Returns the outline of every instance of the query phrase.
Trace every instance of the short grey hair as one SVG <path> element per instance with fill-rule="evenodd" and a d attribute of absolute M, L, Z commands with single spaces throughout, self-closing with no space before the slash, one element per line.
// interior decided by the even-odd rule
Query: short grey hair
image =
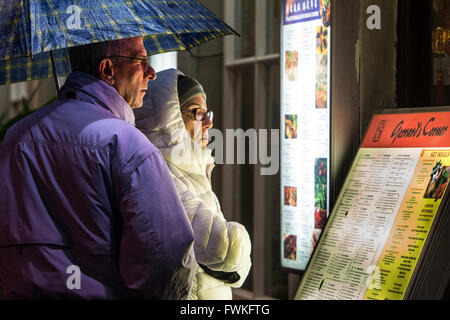
<path fill-rule="evenodd" d="M 124 39 L 93 43 L 86 45 L 71 47 L 69 50 L 69 54 L 72 71 L 81 71 L 99 77 L 98 66 L 102 59 L 111 55 L 125 55 L 129 54 L 129 49 L 130 38 Z"/>

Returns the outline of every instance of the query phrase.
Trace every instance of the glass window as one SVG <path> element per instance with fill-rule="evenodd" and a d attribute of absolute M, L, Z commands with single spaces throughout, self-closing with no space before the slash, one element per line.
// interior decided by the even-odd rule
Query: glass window
<path fill-rule="evenodd" d="M 223 129 L 242 129 L 245 133 L 248 129 L 256 133 L 256 150 L 258 166 L 250 163 L 250 139 L 246 137 L 245 150 L 246 160 L 244 164 L 229 166 L 223 174 L 227 178 L 221 190 L 227 196 L 228 202 L 234 203 L 227 206 L 234 211 L 228 213 L 232 220 L 242 223 L 248 231 L 252 240 L 252 257 L 253 265 L 249 275 L 242 288 L 248 292 L 242 293 L 242 298 L 252 297 L 258 299 L 266 297 L 284 299 L 288 297 L 288 281 L 287 273 L 282 271 L 280 261 L 280 175 L 262 176 L 259 168 L 273 166 L 260 163 L 260 129 L 267 129 L 267 156 L 273 161 L 280 161 L 271 154 L 271 129 L 279 130 L 280 126 L 280 38 L 281 4 L 279 0 L 232 0 L 225 2 L 225 14 L 241 34 L 241 38 L 225 38 L 225 44 L 229 51 L 225 50 L 225 70 L 224 93 L 225 101 L 233 104 L 232 115 L 223 124 Z M 274 152 L 280 153 L 275 147 Z M 235 160 L 237 150 L 235 145 Z"/>
<path fill-rule="evenodd" d="M 248 160 L 249 150 L 249 139 L 245 140 L 245 150 L 246 160 L 244 165 L 237 165 L 238 146 L 237 139 L 234 140 L 234 190 L 239 191 L 234 193 L 234 205 L 233 220 L 239 222 L 245 226 L 250 236 L 250 240 L 254 238 L 253 231 L 253 221 L 254 217 L 253 212 L 253 165 L 250 165 Z M 253 66 L 247 66 L 236 70 L 234 77 L 234 105 L 237 106 L 234 122 L 234 128 L 228 128 L 236 130 L 241 128 L 244 132 L 254 127 L 253 123 L 254 109 L 254 97 L 253 93 L 254 83 L 254 70 Z M 243 287 L 251 292 L 253 283 L 253 273 L 252 269 Z"/>
<path fill-rule="evenodd" d="M 265 261 L 265 295 L 279 299 L 288 299 L 288 285 L 287 273 L 280 269 L 281 264 L 280 259 L 281 255 L 280 250 L 280 232 L 281 230 L 280 221 L 280 174 L 279 170 L 276 175 L 270 176 L 265 176 L 266 184 L 266 195 L 265 199 L 266 219 L 264 234 L 266 252 Z M 265 82 L 267 90 L 265 92 L 265 100 L 267 103 L 265 107 L 266 117 L 266 128 L 270 130 L 280 130 L 280 66 L 277 64 L 265 66 Z M 268 138 L 268 150 L 272 150 L 270 140 Z"/>
<path fill-rule="evenodd" d="M 236 27 L 238 32 L 241 36 L 240 38 L 236 38 L 235 43 L 235 49 L 234 58 L 244 58 L 254 56 L 255 52 L 255 0 L 247 0 L 243 1 L 236 1 L 235 11 L 236 23 Z"/>
<path fill-rule="evenodd" d="M 160 72 L 160 71 L 172 68 L 177 68 L 177 52 L 167 52 L 169 53 L 165 53 L 151 56 L 150 59 L 150 63 L 153 68 L 156 72 Z"/>
<path fill-rule="evenodd" d="M 9 90 L 9 98 L 11 105 L 11 109 L 10 107 L 9 112 L 10 116 L 14 116 L 20 112 L 22 111 L 22 100 L 28 98 L 27 82 L 21 82 L 19 83 L 15 83 L 11 84 L 8 86 Z"/>
<path fill-rule="evenodd" d="M 266 17 L 267 21 L 266 28 L 267 39 L 266 46 L 266 54 L 279 53 L 280 51 L 280 37 L 281 15 L 281 0 L 269 0 L 266 10 Z"/>

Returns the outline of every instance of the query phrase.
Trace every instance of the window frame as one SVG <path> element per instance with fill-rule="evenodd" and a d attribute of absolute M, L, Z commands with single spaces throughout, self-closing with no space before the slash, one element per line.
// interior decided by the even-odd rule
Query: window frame
<path fill-rule="evenodd" d="M 245 58 L 235 57 L 235 45 L 239 38 L 229 37 L 224 37 L 223 96 L 223 105 L 228 107 L 222 109 L 223 128 L 236 128 L 237 117 L 243 107 L 235 103 L 234 85 L 242 80 L 241 76 L 236 74 L 236 70 L 245 67 L 253 67 L 254 73 L 254 110 L 261 109 L 265 110 L 268 102 L 264 100 L 265 86 L 264 80 L 268 67 L 275 65 L 280 66 L 280 53 L 266 53 L 267 43 L 266 29 L 267 31 L 267 0 L 256 0 L 255 5 L 255 31 L 254 56 Z M 268 280 L 265 273 L 267 253 L 264 247 L 265 239 L 265 224 L 267 213 L 263 200 L 266 196 L 267 185 L 265 177 L 260 175 L 260 164 L 253 166 L 253 223 L 252 256 L 253 279 L 252 291 L 241 289 L 233 289 L 234 296 L 241 299 L 252 299 L 265 300 L 273 298 L 266 295 L 265 285 Z M 222 197 L 223 211 L 226 218 L 230 220 L 237 220 L 236 218 L 241 216 L 240 207 L 240 198 L 232 195 L 240 192 L 239 179 L 241 172 L 240 166 L 222 166 Z M 224 1 L 224 11 L 225 21 L 233 26 L 238 25 L 235 14 L 237 0 Z M 267 117 L 266 112 L 255 112 L 253 119 L 255 129 L 266 129 Z"/>

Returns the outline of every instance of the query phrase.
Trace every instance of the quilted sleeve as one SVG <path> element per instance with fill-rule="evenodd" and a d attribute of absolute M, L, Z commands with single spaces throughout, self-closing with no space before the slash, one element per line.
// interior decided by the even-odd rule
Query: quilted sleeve
<path fill-rule="evenodd" d="M 186 186 L 180 179 L 173 177 L 177 189 L 179 193 L 184 207 L 192 226 L 194 233 L 194 247 L 196 258 L 198 263 L 205 266 L 212 271 L 230 273 L 237 272 L 239 275 L 237 282 L 227 284 L 234 287 L 240 286 L 245 280 L 249 272 L 251 265 L 251 243 L 249 235 L 244 226 L 236 222 L 229 222 L 225 220 L 222 213 L 217 214 L 206 206 L 206 204 L 198 197 L 188 190 Z"/>

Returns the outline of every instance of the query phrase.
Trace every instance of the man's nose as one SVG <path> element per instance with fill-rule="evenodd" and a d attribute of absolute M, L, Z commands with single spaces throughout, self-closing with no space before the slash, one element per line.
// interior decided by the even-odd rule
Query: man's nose
<path fill-rule="evenodd" d="M 146 70 L 144 72 L 144 78 L 150 80 L 155 80 L 157 77 L 156 71 L 154 69 L 150 64 L 148 64 Z"/>

